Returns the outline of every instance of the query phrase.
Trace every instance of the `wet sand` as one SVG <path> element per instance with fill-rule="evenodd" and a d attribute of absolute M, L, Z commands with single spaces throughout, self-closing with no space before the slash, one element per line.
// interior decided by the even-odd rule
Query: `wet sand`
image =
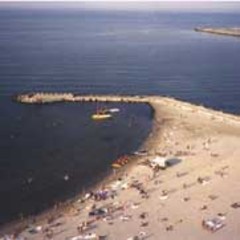
<path fill-rule="evenodd" d="M 141 101 L 146 101 L 155 109 L 154 124 L 152 132 L 142 147 L 147 151 L 147 155 L 137 157 L 136 161 L 121 171 L 118 181 L 114 180 L 100 184 L 97 188 L 78 199 L 62 212 L 55 211 L 54 213 L 34 222 L 29 222 L 28 226 L 18 231 L 18 239 L 111 239 L 115 240 L 146 239 L 176 239 L 180 240 L 193 239 L 215 239 L 222 240 L 239 238 L 239 227 L 240 201 L 239 182 L 240 165 L 239 161 L 240 151 L 240 117 L 215 111 L 172 99 L 152 96 L 154 97 L 140 97 Z M 177 159 L 176 163 L 165 170 L 153 169 L 148 163 L 157 156 Z M 221 218 L 222 228 L 214 232 L 202 227 L 202 220 L 216 218 Z M 105 100 L 112 101 L 110 97 L 104 96 Z"/>

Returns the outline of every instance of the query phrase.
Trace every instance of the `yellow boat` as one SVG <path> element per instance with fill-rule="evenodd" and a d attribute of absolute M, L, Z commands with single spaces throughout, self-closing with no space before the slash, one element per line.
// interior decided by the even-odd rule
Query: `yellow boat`
<path fill-rule="evenodd" d="M 91 116 L 93 120 L 102 120 L 111 118 L 113 116 L 111 114 L 103 113 L 97 113 L 95 114 L 94 114 Z"/>
<path fill-rule="evenodd" d="M 114 163 L 110 166 L 113 166 L 111 167 L 117 169 L 122 167 L 120 164 Z"/>
<path fill-rule="evenodd" d="M 97 106 L 97 110 L 96 113 L 92 114 L 91 118 L 94 120 L 103 120 L 108 119 L 112 117 L 111 113 L 106 110 L 108 109 L 103 108 L 99 108 L 99 106 Z"/>

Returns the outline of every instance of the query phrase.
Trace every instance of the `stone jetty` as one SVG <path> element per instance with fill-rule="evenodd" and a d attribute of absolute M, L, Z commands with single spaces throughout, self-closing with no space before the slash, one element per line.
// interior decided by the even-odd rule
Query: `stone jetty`
<path fill-rule="evenodd" d="M 223 35 L 231 36 L 240 37 L 240 30 L 239 26 L 238 28 L 210 28 L 201 27 L 193 29 L 198 32 L 203 32 L 210 33 L 214 34 Z"/>
<path fill-rule="evenodd" d="M 95 101 L 104 102 L 116 102 L 137 103 L 149 103 L 149 101 L 151 97 L 143 96 L 132 96 L 110 95 L 76 95 L 72 93 L 30 93 L 28 94 L 21 94 L 17 96 L 16 95 L 16 100 L 21 103 L 30 104 L 42 104 L 46 103 L 63 102 L 97 102 Z"/>
<path fill-rule="evenodd" d="M 215 111 L 210 109 L 208 109 L 203 106 L 192 105 L 192 104 L 171 98 L 151 95 L 152 96 L 132 95 L 82 95 L 70 93 L 50 93 L 38 92 L 36 93 L 32 93 L 20 94 L 14 97 L 17 102 L 25 104 L 45 104 L 59 102 L 111 102 L 134 103 L 143 103 L 148 104 L 152 107 L 155 112 L 159 112 L 159 105 L 173 105 L 178 108 L 190 111 L 198 112 L 204 115 L 208 115 L 210 118 L 223 119 L 227 114 L 228 122 L 233 122 L 239 124 L 239 116 L 224 113 L 219 111 Z"/>

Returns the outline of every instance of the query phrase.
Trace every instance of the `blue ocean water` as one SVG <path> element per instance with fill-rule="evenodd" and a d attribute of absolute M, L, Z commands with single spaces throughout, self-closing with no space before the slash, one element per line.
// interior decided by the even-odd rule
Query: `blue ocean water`
<path fill-rule="evenodd" d="M 151 127 L 151 109 L 144 105 L 117 105 L 122 111 L 114 120 L 100 125 L 89 121 L 89 116 L 97 107 L 93 104 L 57 104 L 42 106 L 26 106 L 12 102 L 11 97 L 16 93 L 40 91 L 108 94 L 129 94 L 166 95 L 228 112 L 240 114 L 240 90 L 240 39 L 237 38 L 194 32 L 193 28 L 199 26 L 240 26 L 239 13 L 229 12 L 214 13 L 161 11 L 111 11 L 70 8 L 31 8 L 26 4 L 22 7 L 11 7 L 0 5 L 0 168 L 0 185 L 1 197 L 0 201 L 1 223 L 17 216 L 20 212 L 33 213 L 40 211 L 58 200 L 77 193 L 97 176 L 99 177 L 108 170 L 109 164 L 119 155 L 130 152 L 139 147 L 148 134 Z M 62 178 L 69 173 L 71 182 L 64 182 Z M 26 183 L 30 178 L 32 182 L 30 185 Z"/>
<path fill-rule="evenodd" d="M 194 102 L 205 104 L 211 107 L 231 112 L 239 111 L 239 75 L 240 49 L 239 38 L 211 35 L 192 31 L 195 26 L 240 26 L 239 13 L 198 13 L 184 12 L 178 13 L 162 11 L 99 11 L 61 8 L 55 9 L 30 9 L 26 7 L 21 9 L 15 8 L 1 10 L 0 19 L 0 71 L 1 75 L 0 96 L 10 96 L 15 93 L 26 91 L 68 91 L 80 93 L 109 93 L 132 94 L 154 94 L 167 95 Z"/>

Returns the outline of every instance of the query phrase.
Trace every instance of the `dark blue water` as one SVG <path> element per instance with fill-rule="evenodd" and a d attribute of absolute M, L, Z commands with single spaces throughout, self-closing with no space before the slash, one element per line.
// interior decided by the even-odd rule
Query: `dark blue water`
<path fill-rule="evenodd" d="M 124 94 L 150 94 L 167 95 L 233 113 L 240 113 L 239 105 L 240 101 L 240 38 L 211 35 L 192 31 L 195 26 L 240 26 L 239 13 L 228 12 L 216 13 L 203 13 L 156 11 L 98 11 L 75 8 L 39 8 L 29 8 L 27 4 L 19 8 L 0 5 L 0 174 L 0 187 L 1 195 L 0 204 L 0 223 L 17 216 L 21 212 L 28 213 L 40 211 L 57 201 L 76 194 L 85 186 L 88 185 L 108 171 L 110 163 L 119 155 L 130 152 L 137 148 L 146 137 L 151 127 L 151 111 L 146 105 L 119 105 L 122 111 L 113 120 L 98 124 L 89 121 L 89 117 L 96 108 L 94 104 L 57 104 L 42 106 L 30 106 L 20 105 L 11 101 L 11 96 L 17 93 L 32 91 L 68 91 L 77 93 Z M 66 173 L 71 177 L 67 182 L 62 179 Z"/>
<path fill-rule="evenodd" d="M 113 119 L 102 122 L 95 122 L 91 120 L 91 114 L 95 112 L 97 107 L 94 103 L 90 104 L 70 103 L 43 105 L 23 105 L 15 103 L 4 102 L 0 104 L 1 108 L 0 127 L 1 125 L 0 146 L 0 190 L 1 194 L 0 203 L 0 221 L 1 223 L 12 218 L 30 214 L 37 213 L 59 202 L 75 196 L 82 191 L 95 183 L 111 171 L 111 163 L 119 157 L 137 150 L 147 136 L 151 127 L 151 110 L 149 106 L 132 104 L 105 104 L 104 107 L 118 107 L 121 111 L 114 115 Z M 66 175 L 70 180 L 65 180 Z"/>
<path fill-rule="evenodd" d="M 172 96 L 191 101 L 205 104 L 211 107 L 232 112 L 238 112 L 239 98 L 240 54 L 240 42 L 238 38 L 211 35 L 192 31 L 195 26 L 240 26 L 239 13 L 181 13 L 154 11 L 147 12 L 101 11 L 82 10 L 78 8 L 65 10 L 61 8 L 55 10 L 49 9 L 25 9 L 1 9 L 0 20 L 0 67 L 1 79 L 0 92 L 1 96 L 11 96 L 14 92 L 29 91 L 68 91 L 84 93 L 159 94 Z"/>

